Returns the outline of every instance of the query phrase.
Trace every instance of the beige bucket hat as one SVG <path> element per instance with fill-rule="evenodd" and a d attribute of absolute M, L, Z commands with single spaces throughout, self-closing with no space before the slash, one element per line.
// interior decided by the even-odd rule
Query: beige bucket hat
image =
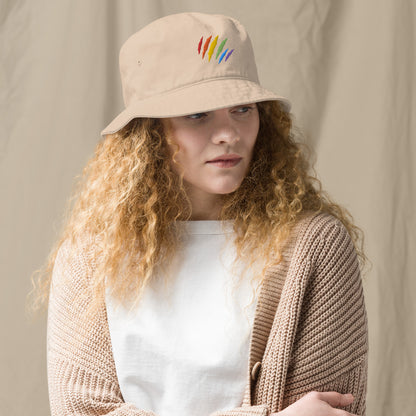
<path fill-rule="evenodd" d="M 118 131 L 134 118 L 141 117 L 160 118 L 181 116 L 244 104 L 277 99 L 288 113 L 291 107 L 290 101 L 260 86 L 251 40 L 240 22 L 228 16 L 189 12 L 170 15 L 157 19 L 129 37 L 120 49 L 119 63 L 125 108 L 101 133 L 102 136 Z"/>

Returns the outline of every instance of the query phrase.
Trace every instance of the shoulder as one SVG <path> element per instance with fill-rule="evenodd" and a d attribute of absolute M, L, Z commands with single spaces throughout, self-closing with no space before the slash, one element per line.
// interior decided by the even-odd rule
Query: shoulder
<path fill-rule="evenodd" d="M 80 264 L 90 265 L 92 267 L 95 259 L 98 256 L 101 238 L 99 236 L 95 236 L 89 233 L 85 233 L 76 238 L 66 237 L 61 243 L 57 252 L 56 258 L 56 262 L 72 262 L 69 260 L 75 261 Z"/>
<path fill-rule="evenodd" d="M 340 252 L 351 255 L 356 255 L 354 245 L 347 229 L 340 219 L 331 214 L 323 212 L 310 212 L 303 215 L 296 225 L 297 230 L 296 241 L 297 252 L 307 256 L 309 260 L 316 262 L 323 259 Z"/>
<path fill-rule="evenodd" d="M 54 317 L 59 316 L 67 322 L 77 322 L 77 325 L 81 327 L 85 324 L 84 318 L 89 319 L 97 312 L 101 313 L 102 302 L 95 289 L 99 275 L 96 271 L 100 260 L 97 256 L 97 238 L 85 234 L 80 238 L 73 239 L 69 238 L 63 240 L 57 252 L 51 278 L 48 307 L 50 319 L 54 321 Z M 97 305 L 100 309 L 88 309 L 92 304 Z"/>
<path fill-rule="evenodd" d="M 316 239 L 325 240 L 331 239 L 337 236 L 348 238 L 349 236 L 348 231 L 340 219 L 331 214 L 324 212 L 308 212 L 301 217 L 297 224 L 299 237 L 301 237 L 307 241 Z"/>
<path fill-rule="evenodd" d="M 81 236 L 74 239 L 68 237 L 62 241 L 57 251 L 52 276 L 52 283 L 55 284 L 73 285 L 75 283 L 83 285 L 94 272 L 98 259 L 100 243 L 100 238 L 89 234 L 85 233 Z"/>
<path fill-rule="evenodd" d="M 312 237 L 325 239 L 334 233 L 348 233 L 347 229 L 339 219 L 333 215 L 325 212 L 307 212 L 299 219 L 298 225 L 303 228 L 305 234 Z"/>

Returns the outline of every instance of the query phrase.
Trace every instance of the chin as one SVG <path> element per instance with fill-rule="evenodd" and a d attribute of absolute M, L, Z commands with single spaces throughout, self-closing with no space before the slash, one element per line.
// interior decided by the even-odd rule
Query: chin
<path fill-rule="evenodd" d="M 235 192 L 240 187 L 241 183 L 241 182 L 236 185 L 224 186 L 214 191 L 214 193 L 219 194 L 225 195 L 228 194 Z"/>

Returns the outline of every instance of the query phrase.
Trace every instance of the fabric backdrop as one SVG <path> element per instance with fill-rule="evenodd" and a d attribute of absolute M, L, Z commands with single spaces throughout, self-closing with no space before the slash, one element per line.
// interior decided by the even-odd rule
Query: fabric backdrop
<path fill-rule="evenodd" d="M 232 15 L 245 25 L 253 42 L 261 81 L 266 87 L 291 98 L 295 122 L 316 154 L 316 168 L 326 190 L 349 209 L 359 226 L 365 231 L 367 253 L 374 265 L 363 282 L 369 321 L 370 347 L 367 416 L 413 415 L 416 403 L 415 271 L 416 267 L 415 182 L 416 150 L 415 146 L 416 52 L 415 38 L 416 2 L 409 0 L 263 0 L 191 1 L 121 0 L 1 0 L 0 5 L 1 84 L 0 131 L 1 307 L 0 312 L 2 328 L 0 392 L 1 414 L 38 416 L 48 414 L 46 367 L 46 315 L 34 320 L 24 316 L 25 298 L 31 287 L 29 277 L 44 261 L 61 225 L 61 216 L 75 179 L 92 153 L 102 130 L 123 107 L 118 68 L 118 54 L 121 45 L 130 35 L 154 19 L 171 13 L 194 11 Z"/>

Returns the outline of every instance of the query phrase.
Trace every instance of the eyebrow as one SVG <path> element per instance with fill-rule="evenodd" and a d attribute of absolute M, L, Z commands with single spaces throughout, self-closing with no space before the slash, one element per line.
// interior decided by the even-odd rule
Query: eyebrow
<path fill-rule="evenodd" d="M 256 103 L 248 103 L 246 104 L 239 104 L 234 106 L 226 107 L 224 108 L 228 108 L 232 109 L 242 107 L 248 107 L 256 105 Z M 217 110 L 210 110 L 208 111 L 201 111 L 188 114 L 187 115 L 199 114 L 204 113 L 211 113 Z M 222 108 L 220 109 L 225 109 L 223 108 Z"/>

